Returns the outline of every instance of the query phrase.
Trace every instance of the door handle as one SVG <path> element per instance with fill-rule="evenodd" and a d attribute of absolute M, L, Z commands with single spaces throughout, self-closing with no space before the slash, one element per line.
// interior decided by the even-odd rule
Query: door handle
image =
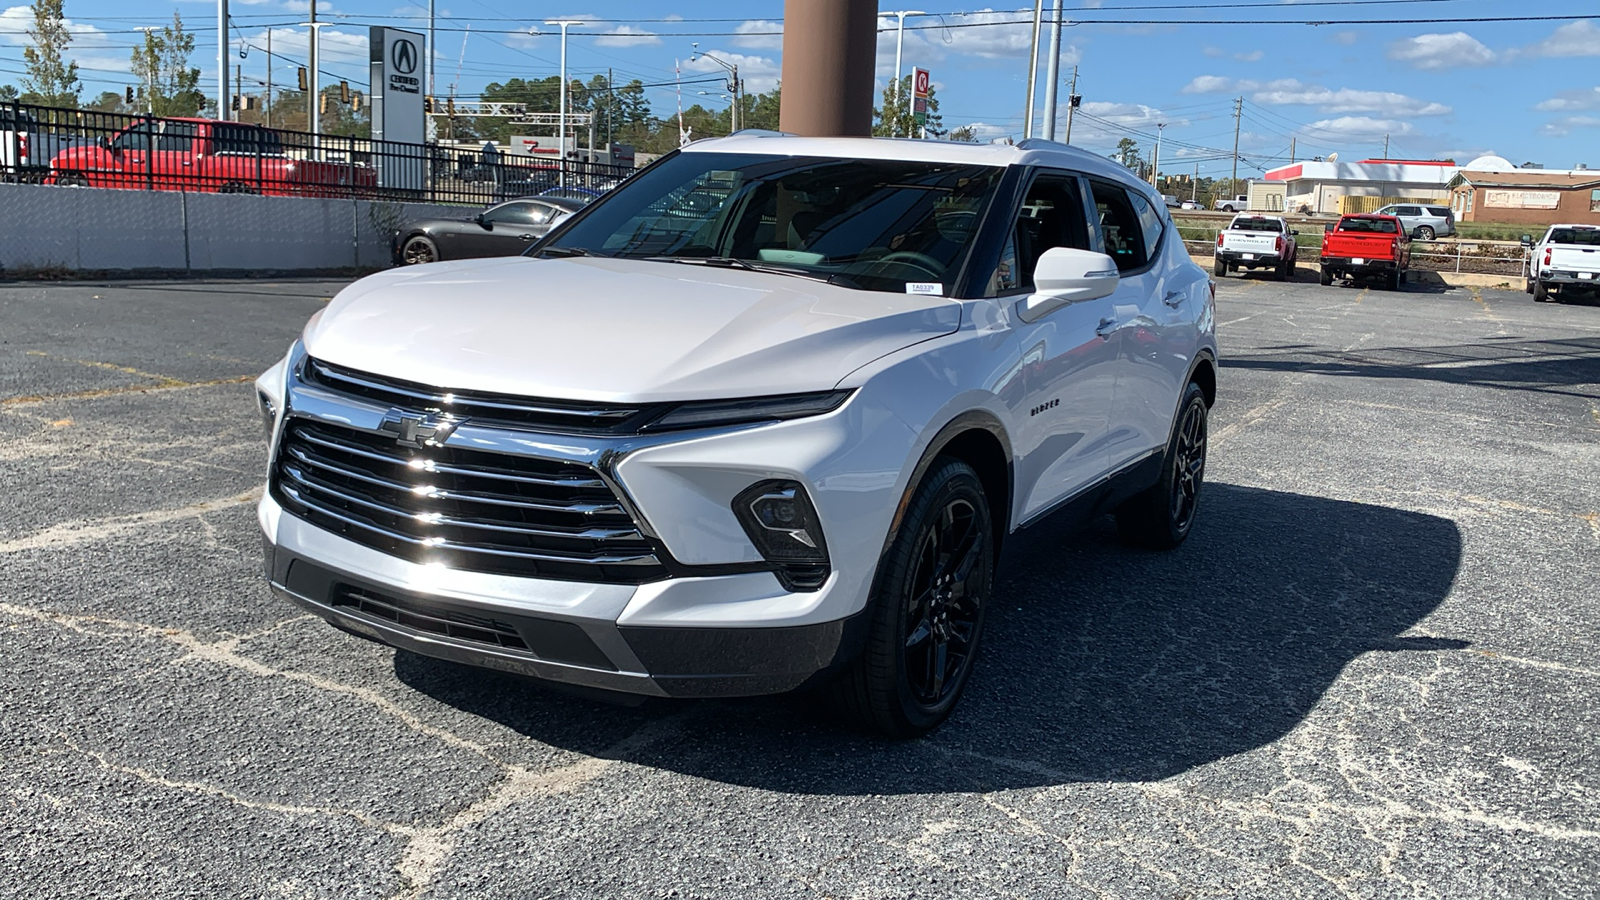
<path fill-rule="evenodd" d="M 530 242 L 535 240 L 535 236 L 531 234 L 523 234 L 519 236 L 521 241 L 526 242 Z"/>
<path fill-rule="evenodd" d="M 1109 317 L 1101 319 L 1096 329 L 1096 334 L 1104 339 L 1108 339 L 1117 329 L 1117 322 L 1115 318 Z"/>
<path fill-rule="evenodd" d="M 1164 295 L 1163 302 L 1170 307 L 1176 307 L 1182 304 L 1185 294 L 1181 291 L 1169 291 Z"/>

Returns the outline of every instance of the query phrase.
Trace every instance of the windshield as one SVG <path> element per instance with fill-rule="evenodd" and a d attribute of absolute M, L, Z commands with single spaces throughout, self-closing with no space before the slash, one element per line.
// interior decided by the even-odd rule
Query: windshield
<path fill-rule="evenodd" d="M 1552 230 L 1547 242 L 1557 244 L 1570 244 L 1594 246 L 1600 246 L 1600 229 L 1580 229 L 1558 228 Z"/>
<path fill-rule="evenodd" d="M 1230 227 L 1234 230 L 1259 231 L 1281 233 L 1281 227 L 1277 221 L 1269 218 L 1241 218 L 1235 220 Z"/>
<path fill-rule="evenodd" d="M 699 152 L 687 152 L 668 159 L 628 181 L 538 252 L 566 249 L 591 255 L 754 268 L 821 279 L 843 286 L 876 291 L 946 294 L 972 246 L 975 228 L 994 193 L 1002 170 L 996 167 L 912 161 L 847 159 Z"/>

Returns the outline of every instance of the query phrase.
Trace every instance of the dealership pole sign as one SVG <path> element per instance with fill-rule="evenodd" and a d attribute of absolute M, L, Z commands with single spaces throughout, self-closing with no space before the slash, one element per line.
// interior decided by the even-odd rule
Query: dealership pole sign
<path fill-rule="evenodd" d="M 384 26 L 373 26 L 370 30 L 370 67 L 372 132 L 373 140 L 422 144 L 425 138 L 424 63 L 426 56 L 425 35 Z M 425 185 L 425 162 L 420 153 L 399 152 L 400 148 L 375 148 L 374 160 L 381 186 L 422 189 Z"/>

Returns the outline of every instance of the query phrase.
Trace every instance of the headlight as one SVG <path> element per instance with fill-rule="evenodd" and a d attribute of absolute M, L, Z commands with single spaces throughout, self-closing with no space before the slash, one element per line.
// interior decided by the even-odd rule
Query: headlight
<path fill-rule="evenodd" d="M 851 389 L 811 393 L 753 398 L 739 400 L 684 403 L 676 406 L 644 427 L 645 432 L 788 420 L 823 414 L 838 409 L 851 394 Z"/>

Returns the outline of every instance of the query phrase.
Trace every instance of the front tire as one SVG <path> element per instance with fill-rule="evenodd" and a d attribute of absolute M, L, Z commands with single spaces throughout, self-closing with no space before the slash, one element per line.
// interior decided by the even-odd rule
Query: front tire
<path fill-rule="evenodd" d="M 401 265 L 417 265 L 435 262 L 439 260 L 437 245 L 430 239 L 420 234 L 407 239 L 402 248 L 401 257 Z"/>
<path fill-rule="evenodd" d="M 899 531 L 881 559 L 869 608 L 872 616 L 866 648 L 835 683 L 836 698 L 845 713 L 865 727 L 887 737 L 910 738 L 930 732 L 947 718 L 960 697 L 976 657 L 994 569 L 993 522 L 984 489 L 974 469 L 958 459 L 939 458 L 912 496 Z"/>
<path fill-rule="evenodd" d="M 1134 545 L 1157 550 L 1173 550 L 1186 539 L 1194 523 L 1206 462 L 1209 411 L 1201 388 L 1191 382 L 1179 407 L 1178 419 L 1168 446 L 1157 483 L 1125 502 L 1115 513 L 1119 533 L 1124 540 Z"/>

